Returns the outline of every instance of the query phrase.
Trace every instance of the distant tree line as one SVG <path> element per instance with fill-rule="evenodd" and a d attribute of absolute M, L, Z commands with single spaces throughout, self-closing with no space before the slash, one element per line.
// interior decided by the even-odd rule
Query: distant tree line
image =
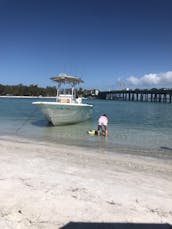
<path fill-rule="evenodd" d="M 44 96 L 56 96 L 56 87 L 52 87 L 48 86 L 45 88 L 41 87 L 37 87 L 39 86 L 32 84 L 28 86 L 22 85 L 23 84 L 15 85 L 4 85 L 0 84 L 0 96 Z M 87 97 L 92 96 L 92 90 L 87 90 L 80 88 L 77 91 L 76 89 L 76 93 L 78 97 Z M 65 90 L 69 90 L 71 89 L 67 89 Z"/>
<path fill-rule="evenodd" d="M 4 85 L 0 84 L 0 95 L 4 95 L 19 96 L 41 96 L 39 95 L 46 96 L 55 96 L 56 94 L 56 88 L 54 87 L 47 87 L 45 88 L 39 87 L 36 85 L 31 84 L 30 86 L 26 86 L 21 84 L 17 85 Z"/>

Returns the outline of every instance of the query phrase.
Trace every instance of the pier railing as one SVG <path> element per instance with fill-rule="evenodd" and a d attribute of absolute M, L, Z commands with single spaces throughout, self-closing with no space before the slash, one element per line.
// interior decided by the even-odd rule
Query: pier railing
<path fill-rule="evenodd" d="M 146 89 L 142 90 L 140 89 L 136 89 L 134 90 L 121 90 L 105 91 L 99 92 L 98 98 L 101 99 L 110 100 L 129 101 L 133 101 L 150 102 L 171 103 L 172 103 L 172 89 L 149 89 L 151 90 Z"/>

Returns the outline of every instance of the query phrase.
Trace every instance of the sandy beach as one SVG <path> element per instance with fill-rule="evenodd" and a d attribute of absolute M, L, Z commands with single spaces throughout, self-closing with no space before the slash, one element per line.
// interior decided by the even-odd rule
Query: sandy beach
<path fill-rule="evenodd" d="M 16 138 L 10 138 L 6 136 L 0 138 L 0 229 L 46 229 L 69 228 L 70 222 L 91 223 L 126 223 L 139 223 L 165 225 L 169 228 L 172 223 L 172 167 L 171 160 L 133 155 L 124 153 L 99 152 L 99 150 L 63 145 L 59 145 Z"/>

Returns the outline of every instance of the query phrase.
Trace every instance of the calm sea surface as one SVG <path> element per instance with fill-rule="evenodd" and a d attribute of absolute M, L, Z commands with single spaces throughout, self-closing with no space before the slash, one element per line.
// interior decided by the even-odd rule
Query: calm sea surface
<path fill-rule="evenodd" d="M 55 143 L 62 143 L 82 146 L 91 147 L 96 147 L 104 149 L 108 148 L 113 151 L 117 148 L 139 149 L 150 150 L 158 150 L 172 155 L 172 104 L 171 104 L 136 102 L 111 101 L 97 100 L 86 100 L 86 102 L 94 105 L 93 117 L 91 120 L 81 123 L 73 125 L 55 127 L 50 125 L 39 110 L 31 102 L 40 100 L 53 101 L 53 99 L 39 99 L 5 98 L 0 98 L 0 136 L 5 136 L 9 135 L 29 138 L 40 141 L 47 141 Z M 87 135 L 87 131 L 91 129 L 97 129 L 97 119 L 102 113 L 106 113 L 109 118 L 109 134 L 108 138 Z"/>

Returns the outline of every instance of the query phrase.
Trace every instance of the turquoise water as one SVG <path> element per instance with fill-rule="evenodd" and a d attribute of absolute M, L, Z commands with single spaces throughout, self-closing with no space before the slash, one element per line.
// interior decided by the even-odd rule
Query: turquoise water
<path fill-rule="evenodd" d="M 85 100 L 89 103 L 94 105 L 93 116 L 91 120 L 79 124 L 64 126 L 57 126 L 55 127 L 50 125 L 39 110 L 31 103 L 34 101 L 38 101 L 39 99 L 5 98 L 0 98 L 0 136 L 9 135 L 30 138 L 36 140 L 46 141 L 91 147 L 96 147 L 104 149 L 108 148 L 113 150 L 117 148 L 124 147 L 135 149 L 137 148 L 149 150 L 158 149 L 165 150 L 172 154 L 172 104 L 171 104 L 136 102 L 111 101 L 97 100 Z M 106 113 L 109 118 L 109 134 L 108 138 L 93 136 L 89 136 L 87 133 L 88 130 L 97 128 L 97 119 L 102 113 Z M 54 101 L 51 99 L 41 99 L 41 100 Z"/>

